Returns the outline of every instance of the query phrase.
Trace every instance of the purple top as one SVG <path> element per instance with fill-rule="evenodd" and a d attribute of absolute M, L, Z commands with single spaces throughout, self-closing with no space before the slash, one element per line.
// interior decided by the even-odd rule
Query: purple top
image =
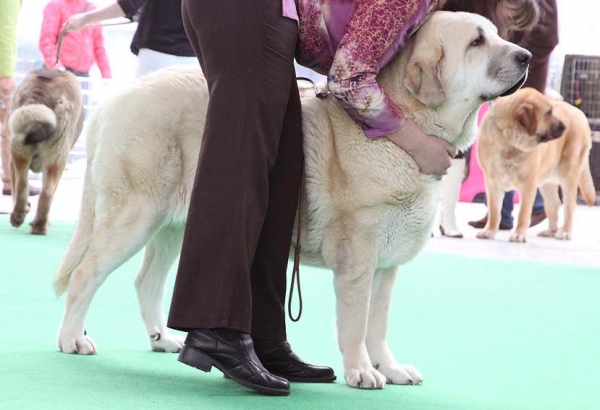
<path fill-rule="evenodd" d="M 296 7 L 295 0 L 282 0 L 282 4 L 283 16 L 286 17 L 296 20 L 298 20 L 298 15 Z"/>
<path fill-rule="evenodd" d="M 328 76 L 328 88 L 339 100 L 348 113 L 363 129 L 367 137 L 372 138 L 388 135 L 399 130 L 404 125 L 404 114 L 386 95 L 376 80 L 379 70 L 395 57 L 409 38 L 435 9 L 438 0 L 386 0 L 372 1 L 350 0 L 296 0 L 300 26 L 300 52 L 297 59 L 300 64 Z M 283 14 L 292 19 L 295 15 L 294 0 L 283 0 Z"/>

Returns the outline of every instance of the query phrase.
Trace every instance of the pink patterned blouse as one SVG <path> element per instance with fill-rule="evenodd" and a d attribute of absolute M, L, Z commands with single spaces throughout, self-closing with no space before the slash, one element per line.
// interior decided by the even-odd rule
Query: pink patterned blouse
<path fill-rule="evenodd" d="M 293 0 L 282 0 L 284 15 L 291 18 L 299 17 L 300 27 L 300 51 L 296 58 L 300 64 L 328 76 L 329 90 L 336 96 L 352 118 L 362 127 L 367 137 L 372 138 L 388 135 L 400 129 L 404 123 L 404 116 L 400 109 L 388 98 L 375 79 L 379 70 L 398 54 L 410 36 L 435 9 L 438 0 L 296 0 L 296 8 Z"/>

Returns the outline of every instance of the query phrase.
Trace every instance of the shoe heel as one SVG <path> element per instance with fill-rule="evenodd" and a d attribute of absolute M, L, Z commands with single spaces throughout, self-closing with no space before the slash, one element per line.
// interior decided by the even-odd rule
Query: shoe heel
<path fill-rule="evenodd" d="M 183 346 L 178 357 L 178 361 L 190 366 L 198 369 L 204 372 L 210 372 L 212 367 L 212 359 L 207 355 L 193 348 L 187 346 Z"/>

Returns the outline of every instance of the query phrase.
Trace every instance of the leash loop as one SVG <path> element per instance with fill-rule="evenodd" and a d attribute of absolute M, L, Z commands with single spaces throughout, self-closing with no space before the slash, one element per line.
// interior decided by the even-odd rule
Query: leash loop
<path fill-rule="evenodd" d="M 303 303 L 300 278 L 300 265 L 301 243 L 302 221 L 302 204 L 304 180 L 304 166 L 303 164 L 302 177 L 299 189 L 297 217 L 297 224 L 296 243 L 294 251 L 294 258 L 293 269 L 288 300 L 288 315 L 292 322 L 297 322 L 300 320 L 303 310 Z M 312 79 L 305 77 L 297 77 L 296 80 L 309 82 L 312 86 L 317 98 L 322 99 L 326 99 L 331 92 L 321 92 Z M 292 300 L 296 284 L 297 282 L 299 310 L 296 316 L 293 315 L 292 310 Z"/>
<path fill-rule="evenodd" d="M 300 279 L 300 264 L 301 244 L 302 218 L 301 220 L 302 210 L 302 203 L 304 179 L 304 170 L 302 170 L 302 178 L 300 182 L 297 217 L 298 223 L 296 237 L 296 242 L 294 256 L 293 270 L 288 301 L 288 317 L 294 322 L 298 322 L 301 317 L 303 309 L 303 304 Z M 292 310 L 292 302 L 294 290 L 297 281 L 298 292 L 299 308 L 297 316 L 294 317 Z"/>

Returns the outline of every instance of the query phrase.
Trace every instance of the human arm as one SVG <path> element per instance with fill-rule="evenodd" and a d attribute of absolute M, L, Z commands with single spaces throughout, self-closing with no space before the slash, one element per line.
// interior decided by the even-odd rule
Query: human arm
<path fill-rule="evenodd" d="M 73 31 L 77 31 L 88 25 L 102 21 L 122 17 L 132 18 L 145 3 L 145 0 L 119 0 L 114 3 L 102 8 L 92 10 L 76 14 L 70 17 L 65 23 L 63 28 L 66 32 Z"/>
<path fill-rule="evenodd" d="M 54 67 L 56 60 L 58 38 L 60 33 L 61 26 L 60 15 L 60 11 L 52 1 L 44 8 L 42 25 L 40 33 L 39 44 L 39 48 L 45 63 L 46 67 Z"/>
<path fill-rule="evenodd" d="M 17 52 L 16 45 L 16 28 L 19 10 L 20 8 L 20 0 L 8 0 L 3 3 L 3 10 L 0 14 L 0 26 L 3 30 L 0 30 L 0 78 L 7 77 L 13 77 L 16 63 Z"/>
<path fill-rule="evenodd" d="M 386 2 L 376 2 L 360 1 L 337 50 L 328 79 L 329 88 L 349 114 L 363 129 L 367 138 L 385 137 L 411 155 L 422 173 L 436 175 L 443 174 L 451 164 L 451 157 L 455 155 L 455 150 L 448 142 L 437 137 L 427 135 L 411 120 L 406 118 L 400 109 L 389 98 L 378 83 L 376 77 L 381 67 L 391 59 L 413 31 L 423 20 L 430 8 L 427 1 L 413 0 L 390 0 Z"/>
<path fill-rule="evenodd" d="M 104 40 L 102 31 L 102 27 L 98 26 L 93 28 L 93 43 L 95 60 L 103 78 L 111 78 L 111 73 L 110 65 L 106 51 L 104 45 Z"/>
<path fill-rule="evenodd" d="M 429 2 L 425 0 L 390 0 L 383 2 L 375 2 L 363 0 L 358 2 L 333 59 L 328 79 L 329 90 L 335 95 L 351 117 L 361 126 L 368 138 L 382 137 L 398 131 L 405 122 L 404 114 L 389 98 L 378 83 L 376 77 L 381 67 L 391 60 L 405 43 L 412 31 L 425 17 L 428 11 Z"/>

